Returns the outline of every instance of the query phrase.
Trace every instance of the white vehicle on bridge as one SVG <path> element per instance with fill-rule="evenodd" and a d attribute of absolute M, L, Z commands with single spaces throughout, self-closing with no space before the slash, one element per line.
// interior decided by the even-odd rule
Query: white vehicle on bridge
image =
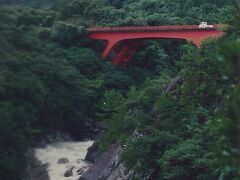
<path fill-rule="evenodd" d="M 199 28 L 213 28 L 213 25 L 208 25 L 208 23 L 206 22 L 202 22 L 199 24 Z"/>

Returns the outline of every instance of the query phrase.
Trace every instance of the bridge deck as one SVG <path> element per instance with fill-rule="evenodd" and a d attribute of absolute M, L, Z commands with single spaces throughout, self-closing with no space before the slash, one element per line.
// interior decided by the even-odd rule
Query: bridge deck
<path fill-rule="evenodd" d="M 169 26 L 143 26 L 125 27 L 102 27 L 88 28 L 87 31 L 92 32 L 128 32 L 133 31 L 131 32 L 142 31 L 177 31 L 194 30 L 198 30 L 200 29 L 208 31 L 209 30 L 214 30 L 219 29 L 223 26 L 222 25 L 216 24 L 214 25 L 212 25 L 212 27 L 203 28 L 199 28 L 199 26 L 197 25 L 187 25 Z"/>

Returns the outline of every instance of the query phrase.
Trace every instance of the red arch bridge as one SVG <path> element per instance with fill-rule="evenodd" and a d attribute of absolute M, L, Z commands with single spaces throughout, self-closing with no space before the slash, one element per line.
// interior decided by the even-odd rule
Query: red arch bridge
<path fill-rule="evenodd" d="M 107 41 L 107 44 L 101 55 L 103 58 L 107 58 L 114 48 L 119 42 L 126 41 L 122 47 L 119 50 L 113 60 L 113 64 L 122 65 L 127 65 L 128 63 L 139 47 L 139 41 L 142 39 L 184 39 L 190 41 L 198 47 L 200 47 L 202 41 L 208 38 L 218 38 L 224 34 L 222 30 L 223 25 L 207 25 L 203 26 L 199 25 L 191 25 L 169 26 L 157 26 L 135 27 L 118 27 L 88 28 L 87 30 L 89 33 L 89 37 L 94 40 L 103 40 Z"/>

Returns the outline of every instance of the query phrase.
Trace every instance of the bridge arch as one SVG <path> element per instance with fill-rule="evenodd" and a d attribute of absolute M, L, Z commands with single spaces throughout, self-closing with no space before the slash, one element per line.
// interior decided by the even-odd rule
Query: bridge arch
<path fill-rule="evenodd" d="M 221 30 L 222 25 L 212 25 L 206 28 L 202 28 L 197 25 L 187 25 L 183 26 L 168 26 L 134 27 L 122 27 L 100 28 L 88 28 L 89 34 L 89 38 L 97 40 L 106 40 L 107 44 L 101 55 L 104 59 L 108 56 L 115 46 L 117 44 L 122 41 L 130 41 L 120 49 L 113 61 L 114 64 L 127 64 L 130 60 L 138 48 L 140 39 L 184 39 L 193 43 L 198 47 L 200 47 L 202 41 L 210 37 L 213 38 L 217 38 L 223 35 L 223 33 Z"/>

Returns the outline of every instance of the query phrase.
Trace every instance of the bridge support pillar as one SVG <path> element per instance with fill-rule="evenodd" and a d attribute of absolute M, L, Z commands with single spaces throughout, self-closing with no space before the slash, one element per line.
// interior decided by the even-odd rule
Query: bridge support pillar
<path fill-rule="evenodd" d="M 113 64 L 118 65 L 126 66 L 129 62 L 138 49 L 140 45 L 140 44 L 139 40 L 130 40 L 126 42 L 115 57 L 113 61 Z"/>
<path fill-rule="evenodd" d="M 112 40 L 108 40 L 107 43 L 107 44 L 104 50 L 101 54 L 101 55 L 103 58 L 107 58 L 108 54 L 109 55 L 113 48 L 119 41 L 115 40 L 117 41 Z"/>

